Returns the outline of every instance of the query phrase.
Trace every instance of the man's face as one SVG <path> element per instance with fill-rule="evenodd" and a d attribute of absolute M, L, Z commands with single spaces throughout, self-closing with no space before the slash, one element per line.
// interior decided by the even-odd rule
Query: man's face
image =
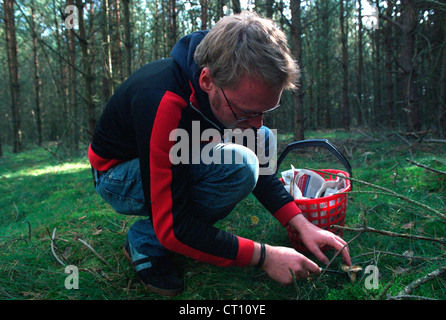
<path fill-rule="evenodd" d="M 281 97 L 282 90 L 270 86 L 261 79 L 247 77 L 243 77 L 235 88 L 221 88 L 216 85 L 211 77 L 207 68 L 204 68 L 200 77 L 200 84 L 203 90 L 208 93 L 211 109 L 216 117 L 226 128 L 233 129 L 238 128 L 242 130 L 255 127 L 260 128 L 263 124 L 263 112 L 268 111 L 278 105 Z"/>

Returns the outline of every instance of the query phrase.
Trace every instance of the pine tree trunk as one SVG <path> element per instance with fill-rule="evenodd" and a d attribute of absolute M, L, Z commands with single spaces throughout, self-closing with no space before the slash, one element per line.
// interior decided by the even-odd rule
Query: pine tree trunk
<path fill-rule="evenodd" d="M 387 22 L 384 28 L 384 39 L 385 73 L 385 96 L 386 94 L 385 103 L 385 108 L 386 118 L 385 122 L 388 127 L 393 127 L 395 124 L 393 107 L 394 109 L 394 88 L 393 73 L 392 50 L 392 34 L 393 28 L 390 22 Z M 391 19 L 393 10 L 393 0 L 387 0 L 387 7 L 385 12 L 385 16 L 389 19 Z"/>
<path fill-rule="evenodd" d="M 77 97 L 76 93 L 77 89 L 76 68 L 76 55 L 75 34 L 73 29 L 69 29 L 67 37 L 68 45 L 68 57 L 69 61 L 68 70 L 68 81 L 69 85 L 68 100 L 68 107 L 70 111 L 70 115 L 72 118 L 70 132 L 72 132 L 71 143 L 72 148 L 75 152 L 79 149 L 80 135 L 80 115 L 79 108 L 77 104 Z M 74 0 L 67 0 L 67 5 L 74 5 Z"/>
<path fill-rule="evenodd" d="M 292 50 L 294 57 L 297 61 L 301 69 L 302 42 L 301 35 L 301 0 L 296 0 L 291 2 L 291 13 L 292 13 L 290 34 L 292 45 Z M 300 85 L 293 95 L 294 103 L 293 114 L 294 112 L 294 126 L 293 135 L 295 140 L 304 140 L 304 130 L 303 107 L 303 94 L 302 85 Z"/>
<path fill-rule="evenodd" d="M 133 46 L 131 36 L 130 13 L 130 0 L 124 0 L 122 1 L 123 5 L 124 27 L 124 40 L 126 56 L 125 74 L 124 78 L 126 78 L 132 74 L 132 48 Z"/>
<path fill-rule="evenodd" d="M 37 47 L 37 31 L 35 25 L 35 5 L 34 0 L 31 0 L 31 14 L 32 40 L 33 58 L 34 76 L 35 110 L 35 118 L 37 129 L 38 146 L 42 146 L 42 129 L 41 108 L 40 104 L 41 96 L 41 82 L 39 70 L 39 65 Z"/>
<path fill-rule="evenodd" d="M 20 103 L 20 89 L 18 69 L 17 43 L 16 36 L 16 31 L 14 17 L 14 0 L 3 0 L 4 10 L 5 35 L 10 81 L 11 105 L 12 122 L 13 133 L 12 131 L 13 141 L 13 152 L 16 153 L 20 152 L 22 148 L 21 126 Z"/>
<path fill-rule="evenodd" d="M 113 93 L 113 72 L 111 50 L 110 30 L 109 25 L 109 0 L 103 0 L 103 33 L 102 31 L 103 39 L 103 54 L 103 73 L 102 77 L 103 85 L 103 97 L 106 102 L 108 101 Z"/>
<path fill-rule="evenodd" d="M 86 29 L 84 17 L 84 8 L 85 4 L 80 0 L 76 0 L 77 5 L 79 9 L 79 38 L 82 54 L 82 60 L 85 88 L 85 101 L 87 106 L 88 124 L 88 133 L 91 137 L 95 130 L 96 124 L 96 120 L 95 109 L 96 107 L 94 99 L 95 94 L 94 91 L 94 75 L 92 71 L 92 63 L 91 59 L 95 56 L 91 53 L 89 39 L 86 38 Z M 91 7 L 90 15 L 90 19 L 94 18 L 92 14 L 92 8 Z M 90 21 L 91 25 L 93 24 L 93 21 Z"/>
<path fill-rule="evenodd" d="M 343 125 L 344 129 L 349 130 L 350 124 L 350 116 L 348 92 L 348 55 L 347 40 L 347 36 L 345 31 L 344 12 L 344 0 L 340 0 L 340 20 L 341 34 L 342 56 L 342 73 L 343 77 L 342 94 L 342 99 L 343 121 Z"/>
<path fill-rule="evenodd" d="M 200 0 L 201 12 L 201 30 L 206 30 L 207 28 L 208 10 L 208 0 Z"/>
<path fill-rule="evenodd" d="M 241 13 L 241 9 L 240 0 L 232 0 L 232 7 L 234 14 L 236 14 Z"/>
<path fill-rule="evenodd" d="M 415 8 L 413 0 L 408 0 L 403 2 L 402 17 L 402 49 L 400 59 L 400 64 L 402 71 L 402 88 L 403 108 L 407 115 L 407 120 L 408 130 L 417 131 L 421 128 L 421 123 L 419 117 L 419 108 L 418 95 L 416 85 L 416 73 L 414 57 L 415 57 L 415 30 L 417 22 L 415 18 L 416 16 Z"/>
<path fill-rule="evenodd" d="M 446 136 L 446 46 L 443 45 L 442 52 L 442 56 L 441 75 L 439 83 L 440 88 L 439 92 L 438 122 L 440 133 L 442 137 Z M 442 21 L 443 37 L 443 44 L 446 43 L 446 21 L 444 20 Z"/>
<path fill-rule="evenodd" d="M 361 0 L 358 0 L 358 32 L 357 53 L 358 57 L 356 79 L 356 85 L 357 103 L 358 107 L 357 110 L 357 120 L 359 127 L 363 124 L 365 120 L 365 116 L 363 110 L 363 101 L 362 97 L 363 93 L 362 83 L 363 69 L 363 36 L 362 17 L 362 13 Z"/>

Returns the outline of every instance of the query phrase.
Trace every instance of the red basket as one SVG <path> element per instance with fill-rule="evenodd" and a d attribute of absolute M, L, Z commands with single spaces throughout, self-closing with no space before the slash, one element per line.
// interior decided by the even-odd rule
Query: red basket
<path fill-rule="evenodd" d="M 296 199 L 295 201 L 302 213 L 308 221 L 321 228 L 332 232 L 340 236 L 343 235 L 342 231 L 331 226 L 336 225 L 343 226 L 345 222 L 347 203 L 348 198 L 346 193 L 340 193 L 325 197 L 312 199 Z M 291 226 L 287 226 L 288 235 L 291 243 L 296 250 L 300 252 L 309 252 L 303 244 L 297 232 Z M 326 169 L 319 170 L 326 173 L 318 172 L 314 171 L 322 176 L 326 181 L 333 180 L 337 178 L 336 174 L 342 174 L 347 177 L 351 177 L 348 173 L 340 170 Z M 347 192 L 351 190 L 351 184 L 350 180 L 346 179 L 346 186 L 343 192 Z M 322 250 L 325 251 L 329 249 L 323 247 Z"/>

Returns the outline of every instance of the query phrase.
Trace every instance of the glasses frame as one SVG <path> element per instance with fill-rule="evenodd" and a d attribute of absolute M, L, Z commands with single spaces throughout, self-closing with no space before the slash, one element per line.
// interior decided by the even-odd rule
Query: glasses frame
<path fill-rule="evenodd" d="M 277 109 L 280 105 L 281 104 L 279 104 L 271 109 L 267 110 L 263 112 L 258 113 L 254 113 L 253 115 L 245 117 L 238 117 L 234 110 L 233 109 L 227 97 L 226 96 L 224 91 L 223 88 L 220 88 L 227 103 L 232 113 L 237 121 L 240 122 L 248 120 L 254 118 L 258 118 L 256 117 L 262 116 Z"/>

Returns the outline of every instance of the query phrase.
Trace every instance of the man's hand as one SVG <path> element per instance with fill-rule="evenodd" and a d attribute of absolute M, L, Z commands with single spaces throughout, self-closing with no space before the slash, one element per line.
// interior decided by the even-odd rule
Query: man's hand
<path fill-rule="evenodd" d="M 344 261 L 347 265 L 351 265 L 351 260 L 346 243 L 342 238 L 329 231 L 322 229 L 309 222 L 301 213 L 290 220 L 289 223 L 299 234 L 303 243 L 309 251 L 317 257 L 322 263 L 328 264 L 329 260 L 323 253 L 320 248 L 327 245 L 342 253 Z"/>
<path fill-rule="evenodd" d="M 318 265 L 295 250 L 291 248 L 283 247 L 277 247 L 266 245 L 266 257 L 262 269 L 274 280 L 282 284 L 290 284 L 293 278 L 291 272 L 297 279 L 302 278 L 307 278 L 310 272 L 316 274 L 320 274 L 320 269 Z"/>
<path fill-rule="evenodd" d="M 320 267 L 314 262 L 298 252 L 294 249 L 286 247 L 280 247 L 266 245 L 266 254 L 262 269 L 274 280 L 282 284 L 289 284 L 293 281 L 292 273 L 297 278 L 307 278 L 311 273 L 316 274 L 320 274 Z M 329 231 L 321 229 L 309 222 L 301 213 L 290 220 L 289 224 L 300 234 L 302 241 L 309 251 L 315 255 L 321 262 L 328 264 L 329 260 L 322 252 L 320 248 L 326 245 L 330 246 L 339 251 L 341 250 L 344 261 L 347 265 L 351 265 L 351 260 L 346 243 L 343 239 Z M 255 242 L 254 253 L 251 261 L 251 265 L 256 265 L 259 260 L 260 254 L 260 244 Z"/>

